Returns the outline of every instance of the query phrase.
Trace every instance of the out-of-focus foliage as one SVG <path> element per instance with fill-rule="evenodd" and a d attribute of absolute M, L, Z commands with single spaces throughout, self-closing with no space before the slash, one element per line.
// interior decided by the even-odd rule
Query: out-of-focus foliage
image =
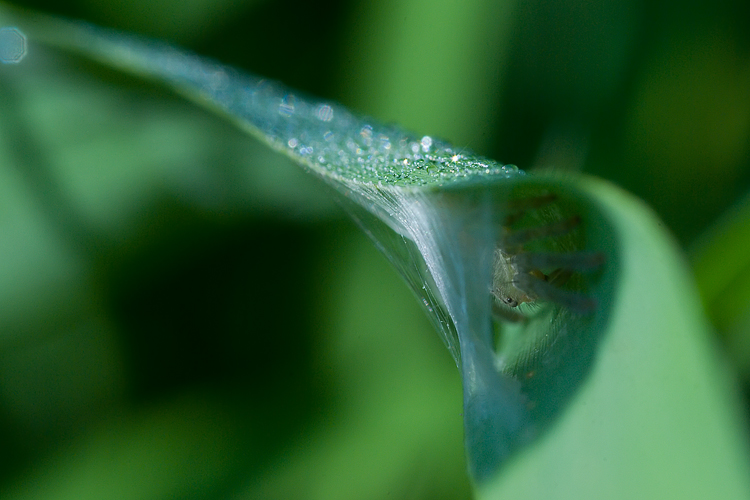
<path fill-rule="evenodd" d="M 733 207 L 692 245 L 691 256 L 697 279 L 707 311 L 726 344 L 728 353 L 744 380 L 750 380 L 750 299 L 750 230 L 750 196 L 747 196 Z"/>
<path fill-rule="evenodd" d="M 49 57 L 34 68 L 31 57 L 20 66 L 0 66 L 0 447 L 5 451 L 0 483 L 1 498 L 211 497 L 286 498 L 468 498 L 462 458 L 459 381 L 447 352 L 386 263 L 299 170 L 227 126 L 162 91 L 76 60 L 80 73 L 59 72 Z M 223 2 L 89 2 L 62 3 L 27 2 L 36 8 L 175 41 L 193 50 L 426 134 L 438 135 L 492 157 L 524 166 L 581 169 L 615 181 L 653 205 L 681 243 L 688 244 L 750 187 L 750 8 L 746 2 L 544 2 L 484 1 L 436 3 L 419 0 L 380 2 L 227 1 Z M 719 239 L 712 265 L 731 269 L 733 264 Z M 19 71 L 38 71 L 34 79 L 19 78 Z M 746 298 L 730 285 L 721 293 Z M 740 328 L 737 339 L 748 339 L 750 329 Z M 734 309 L 750 311 L 746 301 Z"/>

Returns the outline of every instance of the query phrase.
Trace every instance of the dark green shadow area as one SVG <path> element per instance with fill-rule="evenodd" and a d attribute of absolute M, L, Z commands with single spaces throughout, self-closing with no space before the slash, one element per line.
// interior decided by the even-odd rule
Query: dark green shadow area
<path fill-rule="evenodd" d="M 299 433 L 321 419 L 336 391 L 312 367 L 315 313 L 311 300 L 299 300 L 315 287 L 316 249 L 329 235 L 316 224 L 283 221 L 227 202 L 223 208 L 207 208 L 189 197 L 165 188 L 139 209 L 139 216 L 114 232 L 94 227 L 56 180 L 53 155 L 24 117 L 23 102 L 13 88 L 16 83 L 9 75 L 0 86 L 3 138 L 12 163 L 7 166 L 23 180 L 25 191 L 64 253 L 73 255 L 83 266 L 83 281 L 60 291 L 46 310 L 15 318 L 13 323 L 0 325 L 1 330 L 18 338 L 13 344 L 5 343 L 1 359 L 35 371 L 39 376 L 18 387 L 22 390 L 50 392 L 49 401 L 36 397 L 47 405 L 33 410 L 40 421 L 20 429 L 13 408 L 0 407 L 0 442 L 5 451 L 0 482 L 11 481 L 14 476 L 30 472 L 40 460 L 114 418 L 130 419 L 134 413 L 160 407 L 180 398 L 205 397 L 244 424 L 228 430 L 234 442 L 224 470 L 226 477 L 195 498 L 222 497 L 239 488 L 253 472 L 261 469 L 297 439 Z M 69 385 L 66 377 L 80 377 L 79 369 L 64 358 L 71 348 L 85 361 L 87 355 L 100 353 L 89 345 L 111 340 L 118 361 L 123 361 L 122 378 L 109 379 L 92 368 L 90 381 L 83 381 L 81 399 L 95 401 L 82 409 L 55 406 L 54 401 L 77 397 L 59 391 Z M 222 164 L 218 170 L 233 169 Z"/>

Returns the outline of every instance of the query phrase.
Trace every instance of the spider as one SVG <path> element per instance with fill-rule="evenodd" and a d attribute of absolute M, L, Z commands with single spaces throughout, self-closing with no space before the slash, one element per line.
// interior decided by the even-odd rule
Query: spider
<path fill-rule="evenodd" d="M 532 244 L 558 237 L 567 237 L 579 228 L 582 219 L 576 216 L 514 230 L 511 227 L 524 217 L 530 209 L 548 206 L 556 199 L 552 194 L 520 201 L 519 210 L 506 217 L 499 243 L 493 254 L 493 278 L 491 290 L 493 297 L 493 312 L 495 316 L 512 321 L 522 321 L 524 317 L 517 307 L 522 304 L 536 304 L 540 301 L 556 303 L 579 313 L 588 313 L 597 307 L 594 299 L 582 293 L 564 288 L 575 273 L 596 270 L 604 263 L 604 255 L 598 252 L 575 251 L 571 252 L 540 251 L 529 249 Z M 551 270 L 546 273 L 542 270 Z"/>

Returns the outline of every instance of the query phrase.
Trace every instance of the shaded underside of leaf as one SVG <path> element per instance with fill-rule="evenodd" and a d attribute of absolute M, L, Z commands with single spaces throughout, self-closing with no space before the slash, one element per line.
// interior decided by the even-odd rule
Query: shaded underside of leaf
<path fill-rule="evenodd" d="M 685 263 L 672 240 L 665 236 L 652 212 L 628 195 L 601 181 L 581 180 L 580 185 L 613 224 L 618 235 L 621 272 L 606 334 L 602 336 L 591 374 L 566 411 L 547 434 L 516 457 L 494 481 L 480 488 L 480 498 L 704 498 L 708 497 L 745 498 L 750 494 L 748 452 L 735 387 L 719 360 Z"/>

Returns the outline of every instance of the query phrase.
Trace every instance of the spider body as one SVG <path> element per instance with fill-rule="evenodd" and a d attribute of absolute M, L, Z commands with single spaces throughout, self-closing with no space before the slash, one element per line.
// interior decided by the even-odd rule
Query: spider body
<path fill-rule="evenodd" d="M 521 271 L 515 260 L 513 254 L 508 253 L 500 248 L 496 248 L 494 255 L 493 272 L 493 282 L 492 293 L 496 300 L 505 305 L 511 308 L 516 308 L 519 304 L 536 301 L 537 297 L 532 293 L 519 288 L 517 277 Z"/>

